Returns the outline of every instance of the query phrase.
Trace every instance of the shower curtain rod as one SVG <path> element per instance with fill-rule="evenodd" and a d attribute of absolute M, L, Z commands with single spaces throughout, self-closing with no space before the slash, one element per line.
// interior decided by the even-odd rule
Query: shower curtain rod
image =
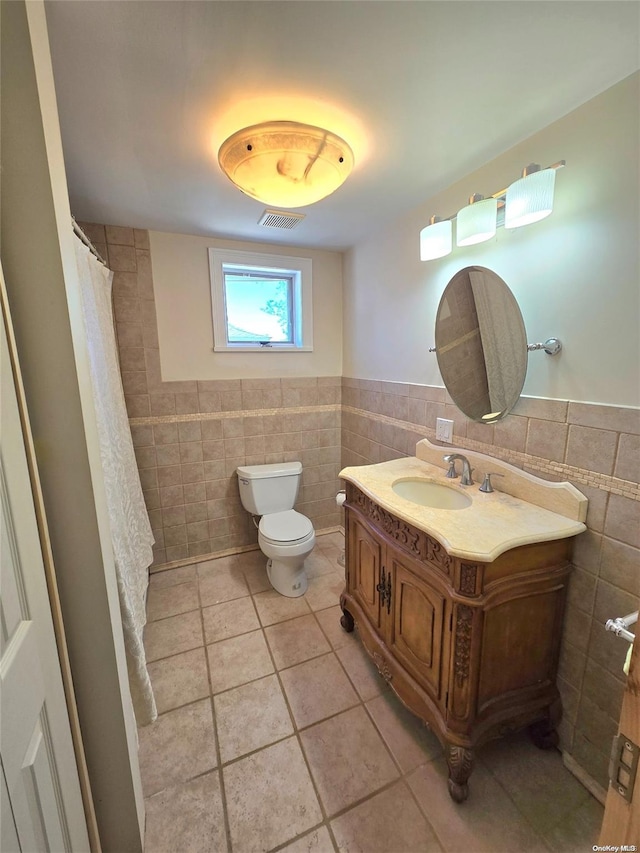
<path fill-rule="evenodd" d="M 108 267 L 107 262 L 102 257 L 77 222 L 73 216 L 71 216 L 73 231 L 88 248 L 93 255 L 106 267 Z"/>

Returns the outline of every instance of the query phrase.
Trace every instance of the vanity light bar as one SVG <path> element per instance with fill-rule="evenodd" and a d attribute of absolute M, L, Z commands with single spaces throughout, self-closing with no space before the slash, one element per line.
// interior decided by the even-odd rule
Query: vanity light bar
<path fill-rule="evenodd" d="M 566 160 L 561 160 L 544 169 L 533 163 L 523 169 L 522 176 L 508 187 L 492 194 L 485 199 L 477 193 L 470 197 L 469 204 L 448 218 L 431 217 L 430 222 L 420 233 L 420 259 L 424 261 L 447 256 L 452 250 L 452 221 L 457 220 L 457 245 L 471 245 L 488 240 L 495 235 L 497 227 L 502 225 L 506 228 L 515 228 L 538 221 L 552 213 L 555 178 L 555 172 L 566 165 Z M 504 210 L 504 217 L 498 218 L 498 212 Z M 495 206 L 489 206 L 495 199 Z"/>

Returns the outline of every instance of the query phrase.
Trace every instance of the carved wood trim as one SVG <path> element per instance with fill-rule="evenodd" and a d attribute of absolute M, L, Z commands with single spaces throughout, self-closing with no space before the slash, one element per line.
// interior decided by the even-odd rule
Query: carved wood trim
<path fill-rule="evenodd" d="M 466 605 L 458 605 L 456 610 L 455 641 L 454 673 L 457 686 L 460 688 L 469 676 L 473 614 L 473 609 Z"/>
<path fill-rule="evenodd" d="M 393 678 L 393 674 L 389 668 L 386 660 L 377 652 L 372 652 L 372 658 L 380 674 L 388 684 Z"/>
<path fill-rule="evenodd" d="M 459 592 L 463 595 L 472 597 L 478 594 L 478 564 L 461 563 L 460 566 Z"/>
<path fill-rule="evenodd" d="M 426 540 L 427 547 L 426 554 L 427 560 L 433 564 L 448 576 L 449 576 L 453 562 L 453 558 L 447 554 L 446 549 L 436 540 L 427 535 Z"/>
<path fill-rule="evenodd" d="M 447 576 L 451 575 L 454 559 L 448 555 L 444 546 L 424 532 L 397 518 L 377 504 L 357 489 L 353 484 L 347 483 L 347 494 L 349 503 L 358 508 L 362 514 L 373 521 L 385 533 L 397 542 L 400 547 L 411 555 L 421 560 L 427 560 Z"/>
<path fill-rule="evenodd" d="M 351 502 L 356 506 L 388 535 L 396 541 L 402 548 L 418 558 L 423 558 L 426 554 L 423 546 L 424 534 L 410 525 L 396 518 L 354 487 L 352 485 L 348 492 Z"/>

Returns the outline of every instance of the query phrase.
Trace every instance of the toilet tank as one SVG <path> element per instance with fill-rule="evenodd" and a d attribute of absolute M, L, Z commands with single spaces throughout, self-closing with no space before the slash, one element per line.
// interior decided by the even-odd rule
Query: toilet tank
<path fill-rule="evenodd" d="M 238 467 L 236 471 L 238 478 L 241 501 L 246 510 L 255 515 L 263 515 L 292 509 L 297 498 L 301 477 L 302 465 L 299 461 L 274 464 L 244 466 Z"/>

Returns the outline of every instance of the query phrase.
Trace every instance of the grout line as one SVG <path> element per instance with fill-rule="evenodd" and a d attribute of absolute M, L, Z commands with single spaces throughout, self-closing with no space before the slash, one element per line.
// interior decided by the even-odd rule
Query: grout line
<path fill-rule="evenodd" d="M 303 758 L 311 784 L 323 819 L 321 825 L 326 826 L 333 844 L 336 852 L 338 849 L 330 827 L 328 823 L 328 819 L 325 807 L 320 795 L 318 788 L 303 746 L 299 731 L 285 688 L 276 665 L 274 657 L 266 635 L 264 627 L 263 630 L 264 640 L 274 668 L 280 690 L 290 717 L 294 732 L 293 736 L 296 738 L 300 752 Z"/>
<path fill-rule="evenodd" d="M 222 763 L 218 730 L 212 687 L 208 650 L 205 641 L 205 631 L 203 609 L 200 591 L 200 578 L 196 569 L 197 592 L 199 604 L 201 626 L 204 648 L 205 661 L 209 691 L 209 696 L 215 744 L 217 767 L 221 801 L 227 847 L 228 851 L 232 850 L 231 834 L 228 818 Z"/>

